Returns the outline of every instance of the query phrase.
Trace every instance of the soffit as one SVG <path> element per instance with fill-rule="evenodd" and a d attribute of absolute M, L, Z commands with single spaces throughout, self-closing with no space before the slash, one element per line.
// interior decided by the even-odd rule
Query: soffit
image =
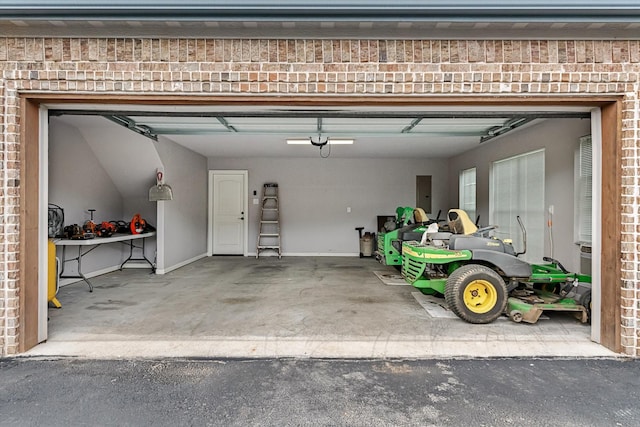
<path fill-rule="evenodd" d="M 392 3 L 380 1 L 292 1 L 240 0 L 230 3 L 226 1 L 109 1 L 42 1 L 25 0 L 18 2 L 1 2 L 0 7 L 0 30 L 3 34 L 19 36 L 136 37 L 257 38 L 269 39 L 284 38 L 326 39 L 345 38 L 377 39 L 384 38 L 412 39 L 461 38 L 486 39 L 496 38 L 523 39 L 612 39 L 616 38 L 637 39 L 640 26 L 640 6 L 637 1 L 545 1 L 541 0 L 480 2 L 468 0 L 401 1 Z"/>
<path fill-rule="evenodd" d="M 501 39 L 524 40 L 528 39 L 539 40 L 610 40 L 619 39 L 636 40 L 640 38 L 640 22 L 636 18 L 618 22 L 595 21 L 591 22 L 576 22 L 568 21 L 546 22 L 523 21 L 519 22 L 465 21 L 442 20 L 437 22 L 410 20 L 400 22 L 386 21 L 379 22 L 369 21 L 325 21 L 319 22 L 297 21 L 264 22 L 252 21 L 181 21 L 177 20 L 149 21 L 135 19 L 126 21 L 112 20 L 58 20 L 4 19 L 0 18 L 0 32 L 6 36 L 23 37 L 94 37 L 161 38 L 272 39 L 421 39 L 467 39 L 484 40 Z"/>

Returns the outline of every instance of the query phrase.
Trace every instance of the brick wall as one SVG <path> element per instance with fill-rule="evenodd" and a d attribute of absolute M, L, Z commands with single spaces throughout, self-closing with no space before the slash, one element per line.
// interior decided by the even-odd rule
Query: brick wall
<path fill-rule="evenodd" d="M 8 235 L 5 231 L 5 211 L 7 203 L 5 195 L 7 178 L 6 175 L 5 159 L 7 154 L 5 130 L 5 117 L 4 102 L 0 103 L 0 128 L 2 131 L 0 138 L 0 357 L 7 353 L 6 338 L 8 334 L 6 328 L 7 314 L 6 305 L 8 286 L 6 274 L 8 269 L 6 264 L 6 257 L 8 253 L 7 242 Z M 3 102 L 4 100 L 4 79 L 0 79 L 0 98 Z"/>
<path fill-rule="evenodd" d="M 19 224 L 19 210 L 20 206 L 19 189 L 20 164 L 18 160 L 19 152 L 19 137 L 17 125 L 18 113 L 15 106 L 16 102 L 15 90 L 11 96 L 7 88 L 10 82 L 3 78 L 0 82 L 0 94 L 2 101 L 0 105 L 0 123 L 2 127 L 0 158 L 1 165 L 0 174 L 1 178 L 0 187 L 0 306 L 0 355 L 15 354 L 18 350 L 18 339 L 17 332 L 19 320 L 18 316 L 19 304 L 18 284 L 19 266 L 18 262 Z"/>
<path fill-rule="evenodd" d="M 638 255 L 640 248 L 640 177 L 639 173 L 640 159 L 640 103 L 637 89 L 636 92 L 628 94 L 623 104 L 622 159 L 622 187 L 621 191 L 622 213 L 622 242 L 621 246 L 622 268 L 622 289 L 621 294 L 622 316 L 621 341 L 625 354 L 640 356 L 640 259 Z"/>
<path fill-rule="evenodd" d="M 17 298 L 17 256 L 19 163 L 17 159 L 19 136 L 18 91 L 88 92 L 93 93 L 251 94 L 317 94 L 321 95 L 382 94 L 463 94 L 509 95 L 514 94 L 624 94 L 622 175 L 624 186 L 620 189 L 623 204 L 622 245 L 622 344 L 626 354 L 639 356 L 640 261 L 637 256 L 640 246 L 640 188 L 638 143 L 640 124 L 639 84 L 640 62 L 640 41 L 570 41 L 350 40 L 241 40 L 0 38 L 0 84 L 2 136 L 2 174 L 0 208 L 0 257 L 0 354 L 16 354 Z"/>

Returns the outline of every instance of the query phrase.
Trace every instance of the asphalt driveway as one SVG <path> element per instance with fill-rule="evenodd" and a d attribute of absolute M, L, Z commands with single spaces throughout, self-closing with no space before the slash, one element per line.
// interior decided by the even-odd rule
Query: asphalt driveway
<path fill-rule="evenodd" d="M 236 426 L 602 426 L 636 426 L 640 421 L 640 360 L 585 359 L 568 360 L 548 359 L 402 360 L 325 360 L 303 359 L 201 360 L 98 360 L 17 358 L 0 360 L 0 426 L 46 425 L 51 426 L 100 425 L 105 426 L 164 426 L 187 425 Z"/>

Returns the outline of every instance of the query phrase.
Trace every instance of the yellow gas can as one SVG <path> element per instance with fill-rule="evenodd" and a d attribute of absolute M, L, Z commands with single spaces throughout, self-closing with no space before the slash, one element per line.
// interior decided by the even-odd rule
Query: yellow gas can
<path fill-rule="evenodd" d="M 56 297 L 58 289 L 58 268 L 56 256 L 56 247 L 52 240 L 48 240 L 48 302 L 50 302 L 57 308 L 61 308 L 61 304 Z"/>

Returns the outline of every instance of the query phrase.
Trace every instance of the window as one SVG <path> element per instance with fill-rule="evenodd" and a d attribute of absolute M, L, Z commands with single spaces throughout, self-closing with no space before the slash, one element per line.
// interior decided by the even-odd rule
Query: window
<path fill-rule="evenodd" d="M 592 146 L 591 135 L 580 138 L 579 143 L 579 148 L 575 166 L 575 195 L 574 212 L 576 220 L 575 225 L 575 239 L 578 244 L 590 244 L 592 239 Z"/>
<path fill-rule="evenodd" d="M 517 221 L 517 215 L 521 218 L 527 232 L 527 252 L 520 258 L 530 262 L 539 262 L 544 255 L 544 231 L 545 219 L 544 184 L 545 180 L 544 165 L 544 150 L 540 150 L 493 162 L 491 170 L 490 195 L 490 220 L 492 225 L 496 225 L 495 236 L 504 239 L 512 239 L 516 251 L 520 253 L 524 248 L 523 235 Z"/>
<path fill-rule="evenodd" d="M 466 211 L 472 221 L 476 221 L 476 167 L 461 171 L 459 177 L 459 208 Z"/>

